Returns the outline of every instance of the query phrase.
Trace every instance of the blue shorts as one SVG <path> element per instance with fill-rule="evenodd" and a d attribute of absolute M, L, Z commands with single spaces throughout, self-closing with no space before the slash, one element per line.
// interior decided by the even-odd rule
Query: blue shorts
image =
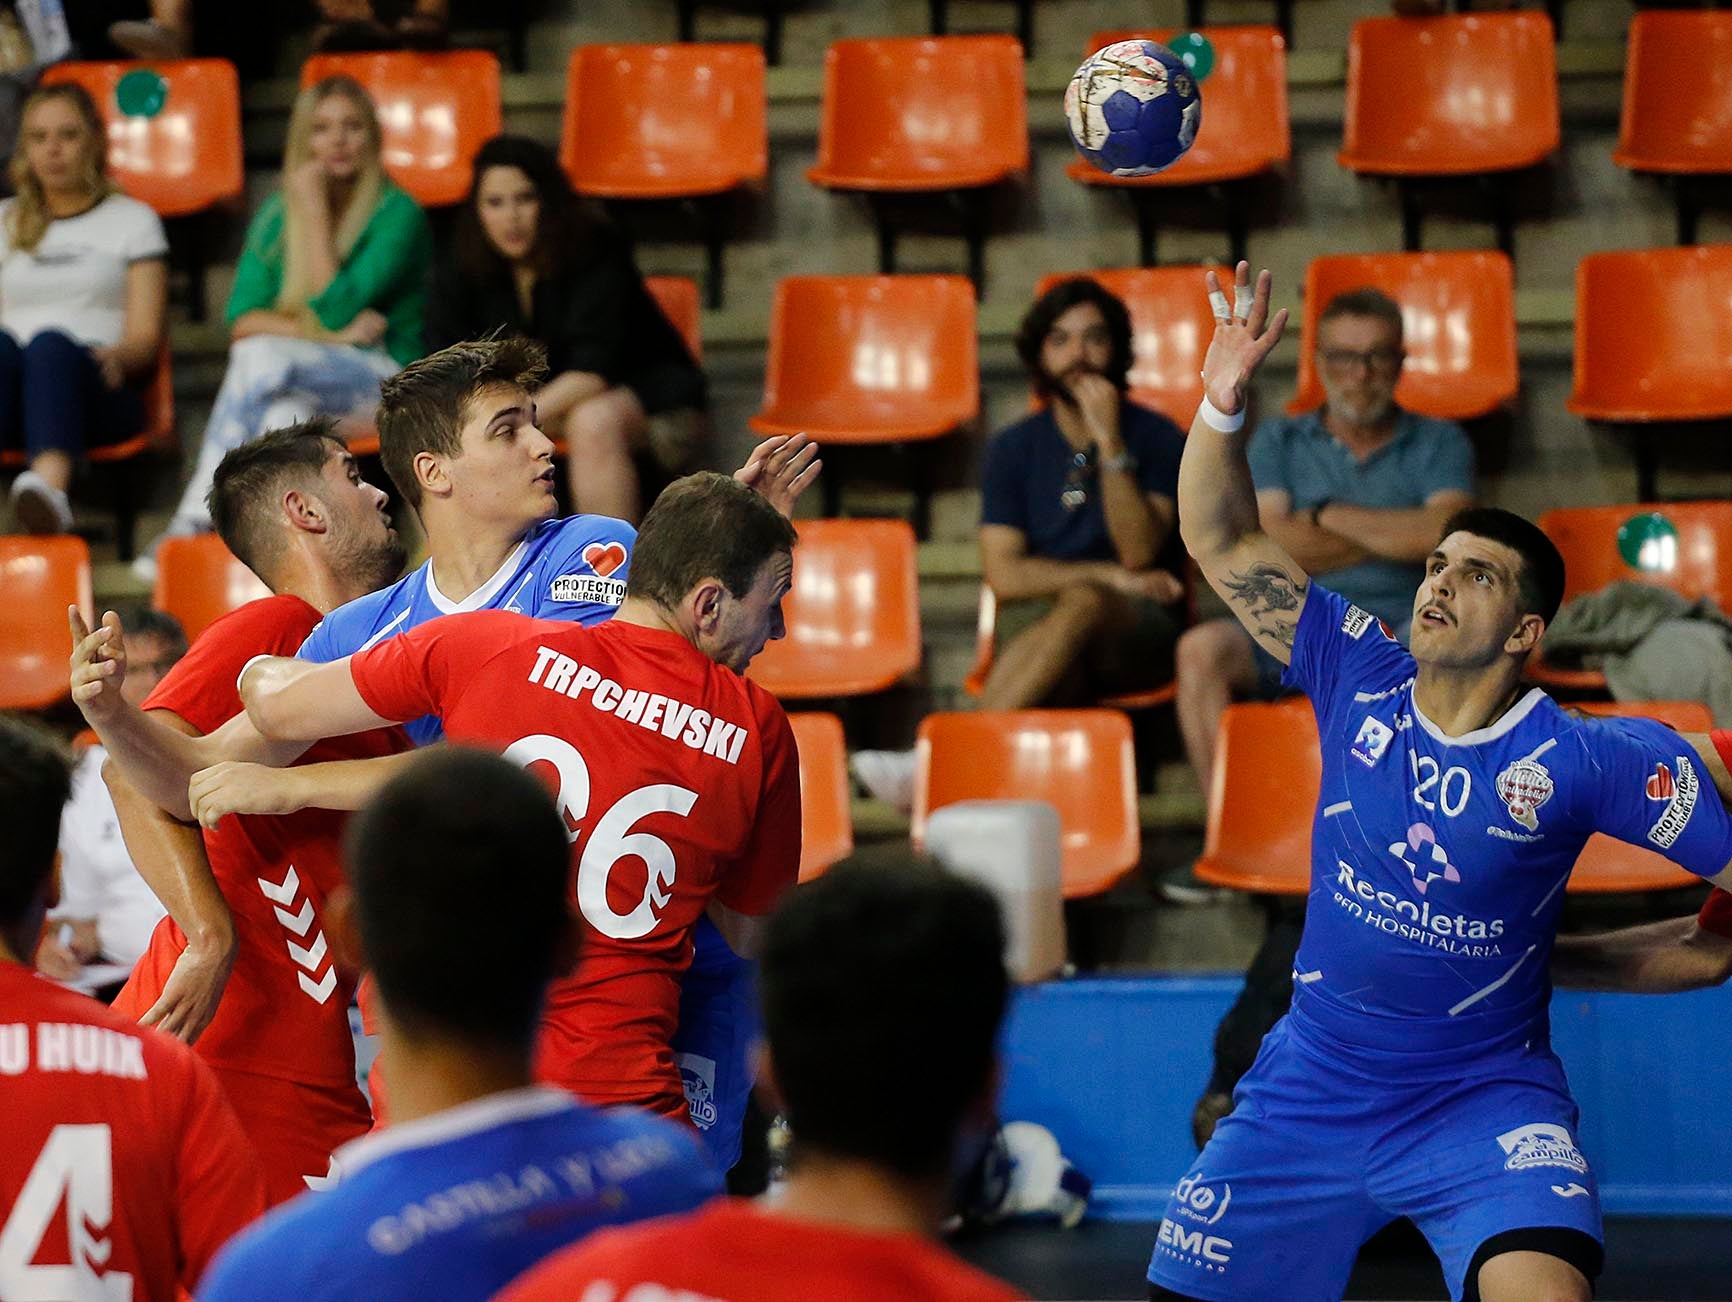
<path fill-rule="evenodd" d="M 1235 1091 L 1235 1106 L 1168 1201 L 1147 1278 L 1172 1292 L 1210 1300 L 1282 1298 L 1287 1302 L 1335 1302 L 1342 1297 L 1359 1248 L 1377 1230 L 1400 1215 L 1410 1217 L 1437 1252 L 1453 1299 L 1462 1299 L 1468 1269 L 1481 1245 L 1505 1231 L 1560 1227 L 1603 1241 L 1597 1181 L 1574 1141 L 1579 1117 L 1560 1063 L 1548 1049 L 1530 1049 L 1472 1065 L 1472 1080 L 1404 1080 L 1398 1068 L 1379 1081 L 1334 1060 L 1286 1018 L 1268 1034 L 1256 1062 Z"/>
<path fill-rule="evenodd" d="M 707 917 L 701 917 L 695 927 L 693 960 L 683 978 L 678 1027 L 671 1046 L 682 1076 L 691 1116 L 717 1169 L 724 1173 L 739 1161 L 743 1124 L 755 1075 L 754 1053 L 761 1034 L 755 989 L 755 963 L 738 957 Z"/>

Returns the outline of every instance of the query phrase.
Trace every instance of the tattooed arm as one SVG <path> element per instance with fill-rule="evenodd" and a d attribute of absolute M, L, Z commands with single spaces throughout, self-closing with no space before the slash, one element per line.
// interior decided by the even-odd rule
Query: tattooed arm
<path fill-rule="evenodd" d="M 1209 423 L 1201 409 L 1192 426 L 1181 462 L 1178 496 L 1180 529 L 1187 548 L 1207 580 L 1260 645 L 1282 662 L 1287 664 L 1309 580 L 1304 570 L 1262 528 L 1246 452 L 1248 428 L 1225 434 Z M 1226 320 L 1219 319 L 1205 360 L 1203 376 L 1207 401 L 1226 417 L 1244 412 L 1251 379 L 1281 336 L 1288 316 L 1285 309 L 1269 316 L 1270 272 L 1261 272 L 1251 295 L 1248 264 L 1241 262 L 1235 272 L 1234 301 L 1244 304 Z M 1213 270 L 1206 277 L 1212 295 L 1221 292 Z"/>

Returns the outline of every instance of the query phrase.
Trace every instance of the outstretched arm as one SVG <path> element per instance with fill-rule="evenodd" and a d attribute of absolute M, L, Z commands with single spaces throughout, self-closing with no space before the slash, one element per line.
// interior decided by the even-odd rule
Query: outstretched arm
<path fill-rule="evenodd" d="M 94 631 L 87 629 L 76 607 L 69 608 L 69 624 L 73 641 L 70 680 L 71 696 L 110 754 L 109 758 L 139 793 L 182 822 L 192 819 L 186 786 L 194 773 L 224 759 L 240 759 L 275 765 L 291 764 L 305 747 L 267 743 L 240 715 L 206 737 L 193 730 L 176 728 L 126 702 L 121 693 L 126 667 L 122 624 L 112 610 Z"/>
<path fill-rule="evenodd" d="M 192 814 L 204 827 L 213 828 L 227 814 L 284 815 L 306 808 L 357 811 L 407 763 L 412 761 L 416 752 L 408 751 L 399 754 L 361 759 L 320 762 L 281 768 L 243 762 L 222 762 L 192 776 L 189 791 Z"/>
<path fill-rule="evenodd" d="M 1251 290 L 1248 263 L 1241 262 L 1235 270 L 1234 299 L 1230 306 L 1214 270 L 1205 277 L 1217 324 L 1203 367 L 1205 399 L 1193 423 L 1181 462 L 1178 501 L 1180 529 L 1185 545 L 1210 584 L 1260 645 L 1284 664 L 1288 663 L 1309 579 L 1293 558 L 1263 530 L 1247 457 L 1244 418 L 1252 378 L 1280 338 L 1288 318 L 1285 308 L 1270 317 L 1271 274 L 1263 270 Z"/>
<path fill-rule="evenodd" d="M 1572 988 L 1647 993 L 1671 993 L 1719 985 L 1732 978 L 1732 940 L 1701 928 L 1694 916 L 1625 928 L 1597 935 L 1559 937 L 1550 967 L 1555 984 Z"/>
<path fill-rule="evenodd" d="M 382 718 L 367 705 L 356 686 L 350 669 L 351 656 L 319 665 L 289 657 L 260 656 L 243 669 L 238 688 L 249 719 L 263 737 L 276 741 L 312 741 L 390 726 L 400 720 Z"/>

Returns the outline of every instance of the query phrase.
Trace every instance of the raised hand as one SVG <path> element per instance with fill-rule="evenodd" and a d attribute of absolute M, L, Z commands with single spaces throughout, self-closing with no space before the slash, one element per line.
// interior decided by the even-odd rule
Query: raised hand
<path fill-rule="evenodd" d="M 792 516 L 793 508 L 800 495 L 814 482 L 822 468 L 818 445 L 803 433 L 792 436 L 773 436 L 754 447 L 745 464 L 733 473 L 735 479 L 759 492 L 785 516 Z"/>
<path fill-rule="evenodd" d="M 126 669 L 124 634 L 119 617 L 112 611 L 106 612 L 94 632 L 87 627 L 77 606 L 69 606 L 68 617 L 73 646 L 70 662 L 70 686 L 72 698 L 92 728 L 113 717 L 124 705 L 121 691 Z"/>
<path fill-rule="evenodd" d="M 1272 275 L 1267 269 L 1259 272 L 1252 292 L 1248 262 L 1241 261 L 1235 269 L 1233 301 L 1229 304 L 1216 271 L 1208 270 L 1205 280 L 1217 324 L 1203 363 L 1202 375 L 1206 399 L 1224 415 L 1234 415 L 1245 407 L 1252 378 L 1282 336 L 1289 315 L 1285 308 L 1269 316 Z"/>

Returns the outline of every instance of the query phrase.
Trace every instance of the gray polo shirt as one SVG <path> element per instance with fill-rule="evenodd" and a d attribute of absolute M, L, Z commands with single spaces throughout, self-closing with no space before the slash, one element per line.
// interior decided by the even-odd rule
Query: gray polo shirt
<path fill-rule="evenodd" d="M 1326 431 L 1319 412 L 1262 421 L 1247 449 L 1254 483 L 1258 491 L 1285 490 L 1296 513 L 1304 513 L 1325 500 L 1369 508 L 1417 509 L 1440 492 L 1474 492 L 1474 453 L 1460 425 L 1401 411 L 1393 438 L 1362 463 Z M 1404 641 L 1415 594 L 1423 575 L 1423 564 L 1374 559 L 1317 576 L 1336 592 L 1385 621 Z"/>

